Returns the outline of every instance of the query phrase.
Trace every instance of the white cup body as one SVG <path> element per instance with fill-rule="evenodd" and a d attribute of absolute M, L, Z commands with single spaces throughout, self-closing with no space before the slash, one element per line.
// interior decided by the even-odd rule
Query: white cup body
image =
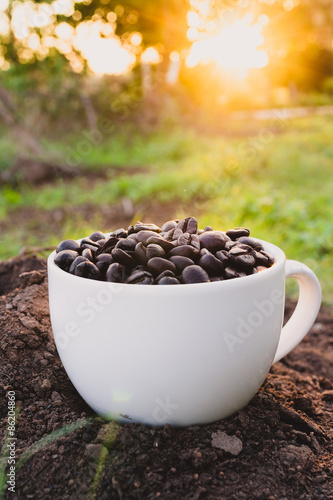
<path fill-rule="evenodd" d="M 54 251 L 48 260 L 49 295 L 51 319 L 55 342 L 63 364 L 71 381 L 84 399 L 95 411 L 105 417 L 125 422 L 137 422 L 154 425 L 188 425 L 209 423 L 228 416 L 244 407 L 256 393 L 269 371 L 277 349 L 282 326 L 284 308 L 285 256 L 281 249 L 267 242 L 262 242 L 265 249 L 275 256 L 274 266 L 254 275 L 227 281 L 185 285 L 135 285 L 108 283 L 77 277 L 63 271 L 54 264 Z"/>

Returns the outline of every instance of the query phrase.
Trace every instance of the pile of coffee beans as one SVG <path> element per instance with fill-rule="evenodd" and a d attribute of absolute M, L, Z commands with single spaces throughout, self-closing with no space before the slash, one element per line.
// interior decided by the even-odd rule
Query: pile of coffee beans
<path fill-rule="evenodd" d="M 154 224 L 138 222 L 127 229 L 117 229 L 107 237 L 99 231 L 93 233 L 79 243 L 74 240 L 63 240 L 57 247 L 54 261 L 61 269 L 74 275 L 90 279 L 112 282 L 135 284 L 154 284 L 161 285 L 188 284 L 217 281 L 232 279 L 254 274 L 272 266 L 274 258 L 264 250 L 260 242 L 250 236 L 250 231 L 245 228 L 230 229 L 225 232 L 215 231 L 209 226 L 199 230 L 195 217 L 188 217 L 182 220 L 171 220 L 163 224 L 161 228 Z"/>

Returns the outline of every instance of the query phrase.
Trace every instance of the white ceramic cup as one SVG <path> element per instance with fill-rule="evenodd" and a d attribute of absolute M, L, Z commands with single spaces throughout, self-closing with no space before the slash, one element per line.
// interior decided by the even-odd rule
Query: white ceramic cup
<path fill-rule="evenodd" d="M 51 319 L 55 342 L 62 362 L 70 379 L 84 400 L 99 414 L 106 418 L 124 422 L 137 422 L 153 425 L 171 424 L 183 426 L 210 423 L 229 416 L 244 407 L 257 392 L 272 365 L 292 350 L 303 338 L 312 326 L 321 304 L 321 287 L 315 275 L 306 265 L 287 259 L 282 250 L 270 243 L 261 240 L 265 250 L 274 256 L 275 262 L 273 266 L 256 274 L 227 281 L 195 284 L 169 285 L 142 285 L 109 283 L 91 280 L 69 274 L 55 265 L 53 251 L 48 260 L 49 298 Z M 282 328 L 284 310 L 285 280 L 288 276 L 298 279 L 300 292 L 297 307 L 288 323 Z"/>

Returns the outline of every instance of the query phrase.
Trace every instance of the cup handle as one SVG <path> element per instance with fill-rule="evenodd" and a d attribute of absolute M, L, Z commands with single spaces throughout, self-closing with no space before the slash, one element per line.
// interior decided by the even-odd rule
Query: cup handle
<path fill-rule="evenodd" d="M 278 346 L 273 363 L 277 362 L 295 348 L 306 335 L 315 321 L 320 308 L 322 295 L 319 281 L 313 271 L 306 265 L 294 260 L 286 260 L 285 277 L 288 278 L 293 277 L 297 279 L 299 286 L 299 299 L 295 310 L 291 317 L 283 328 L 281 334 Z"/>

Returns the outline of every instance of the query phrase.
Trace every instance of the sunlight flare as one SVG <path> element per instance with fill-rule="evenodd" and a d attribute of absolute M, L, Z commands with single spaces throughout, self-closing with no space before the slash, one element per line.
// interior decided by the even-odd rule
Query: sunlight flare
<path fill-rule="evenodd" d="M 264 68 L 268 63 L 268 56 L 265 50 L 257 50 L 264 42 L 262 31 L 263 25 L 259 23 L 249 25 L 247 20 L 243 19 L 239 19 L 232 24 L 224 26 L 219 33 L 207 39 L 194 42 L 187 57 L 186 63 L 189 68 L 194 67 L 200 63 L 206 63 L 214 61 L 222 68 L 227 71 L 238 70 L 248 70 L 252 68 Z"/>

